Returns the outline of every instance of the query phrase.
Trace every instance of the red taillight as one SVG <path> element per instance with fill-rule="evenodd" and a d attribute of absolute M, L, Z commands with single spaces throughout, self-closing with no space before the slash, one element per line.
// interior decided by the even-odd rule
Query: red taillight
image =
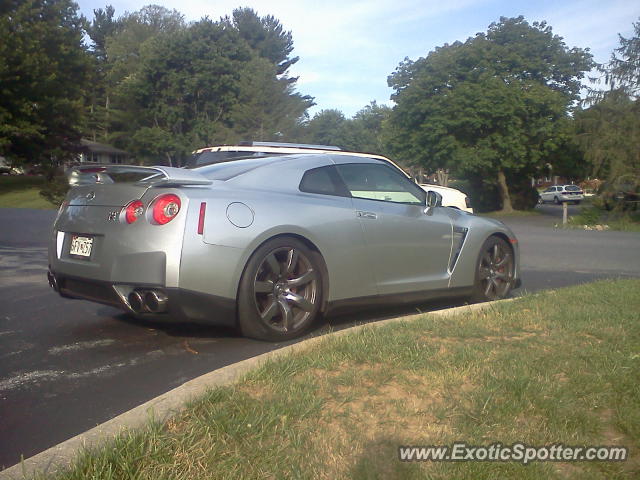
<path fill-rule="evenodd" d="M 204 224 L 206 209 L 206 202 L 202 202 L 200 206 L 200 211 L 199 215 L 198 228 L 197 233 L 202 236 L 204 229 Z"/>
<path fill-rule="evenodd" d="M 180 210 L 181 204 L 180 198 L 176 195 L 172 194 L 165 194 L 156 199 L 153 204 L 153 219 L 156 224 L 164 225 L 172 220 L 177 215 Z"/>
<path fill-rule="evenodd" d="M 144 211 L 144 205 L 141 200 L 136 200 L 129 203 L 125 208 L 125 218 L 127 223 L 130 224 L 134 223 L 139 218 L 143 215 Z"/>

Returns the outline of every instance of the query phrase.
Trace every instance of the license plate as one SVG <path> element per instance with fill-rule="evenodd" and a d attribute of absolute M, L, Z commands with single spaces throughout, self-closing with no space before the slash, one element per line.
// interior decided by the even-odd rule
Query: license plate
<path fill-rule="evenodd" d="M 83 236 L 73 235 L 71 240 L 70 253 L 71 255 L 75 255 L 87 258 L 90 257 L 92 248 L 93 241 L 93 237 L 87 237 Z"/>

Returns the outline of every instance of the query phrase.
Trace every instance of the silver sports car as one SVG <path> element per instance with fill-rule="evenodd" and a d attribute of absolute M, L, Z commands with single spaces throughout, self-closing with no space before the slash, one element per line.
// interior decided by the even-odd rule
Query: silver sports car
<path fill-rule="evenodd" d="M 306 154 L 239 160 L 187 169 L 131 166 L 78 167 L 69 175 L 72 187 L 57 216 L 50 239 L 48 276 L 50 285 L 63 296 L 114 305 L 138 317 L 162 318 L 238 327 L 244 335 L 260 339 L 283 340 L 303 334 L 325 313 L 347 306 L 397 302 L 416 302 L 438 297 L 461 297 L 478 301 L 502 298 L 519 285 L 519 249 L 516 237 L 503 223 L 440 206 L 438 193 L 426 192 L 396 169 L 379 159 L 344 155 Z"/>

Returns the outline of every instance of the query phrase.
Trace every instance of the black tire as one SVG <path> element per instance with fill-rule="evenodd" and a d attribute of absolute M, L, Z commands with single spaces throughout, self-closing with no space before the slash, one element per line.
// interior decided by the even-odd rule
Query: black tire
<path fill-rule="evenodd" d="M 579 200 L 574 202 L 575 205 L 578 205 L 582 202 Z"/>
<path fill-rule="evenodd" d="M 554 198 L 554 204 L 559 205 L 561 203 L 558 197 L 556 195 Z"/>
<path fill-rule="evenodd" d="M 306 246 L 303 242 L 291 237 L 277 237 L 260 246 L 252 255 L 247 264 L 240 283 L 237 301 L 238 309 L 238 323 L 241 333 L 245 336 L 261 340 L 276 341 L 288 340 L 304 334 L 313 326 L 320 316 L 323 294 L 324 263 L 320 255 Z"/>
<path fill-rule="evenodd" d="M 509 244 L 502 238 L 495 236 L 491 236 L 484 243 L 480 251 L 476 265 L 474 289 L 471 299 L 472 302 L 481 302 L 497 300 L 507 297 L 514 284 L 514 272 L 515 262 L 513 250 Z"/>

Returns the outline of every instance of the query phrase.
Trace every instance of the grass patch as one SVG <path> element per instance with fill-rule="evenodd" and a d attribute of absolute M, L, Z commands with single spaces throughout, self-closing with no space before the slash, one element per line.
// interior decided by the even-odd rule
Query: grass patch
<path fill-rule="evenodd" d="M 6 193 L 10 191 L 20 190 L 28 188 L 39 188 L 43 186 L 45 182 L 44 177 L 32 175 L 0 175 L 0 194 Z"/>
<path fill-rule="evenodd" d="M 23 208 L 46 209 L 53 209 L 58 207 L 52 204 L 42 197 L 39 193 L 45 183 L 45 179 L 41 176 L 14 175 L 10 176 L 0 176 L 0 208 Z"/>
<path fill-rule="evenodd" d="M 640 321 L 640 279 L 599 282 L 526 297 L 483 311 L 447 318 L 426 315 L 416 321 L 376 327 L 372 325 L 346 336 L 327 338 L 312 350 L 273 361 L 254 371 L 237 385 L 214 389 L 165 424 L 152 424 L 145 430 L 126 433 L 104 448 L 82 454 L 71 469 L 56 479 L 150 479 L 275 478 L 308 479 L 516 478 L 520 480 L 546 478 L 638 478 L 640 437 Z M 458 441 L 484 446 L 498 441 L 505 445 L 520 441 L 533 445 L 621 445 L 629 447 L 631 459 L 623 463 L 535 463 L 525 466 L 515 463 L 399 463 L 398 445 L 441 445 Z"/>

